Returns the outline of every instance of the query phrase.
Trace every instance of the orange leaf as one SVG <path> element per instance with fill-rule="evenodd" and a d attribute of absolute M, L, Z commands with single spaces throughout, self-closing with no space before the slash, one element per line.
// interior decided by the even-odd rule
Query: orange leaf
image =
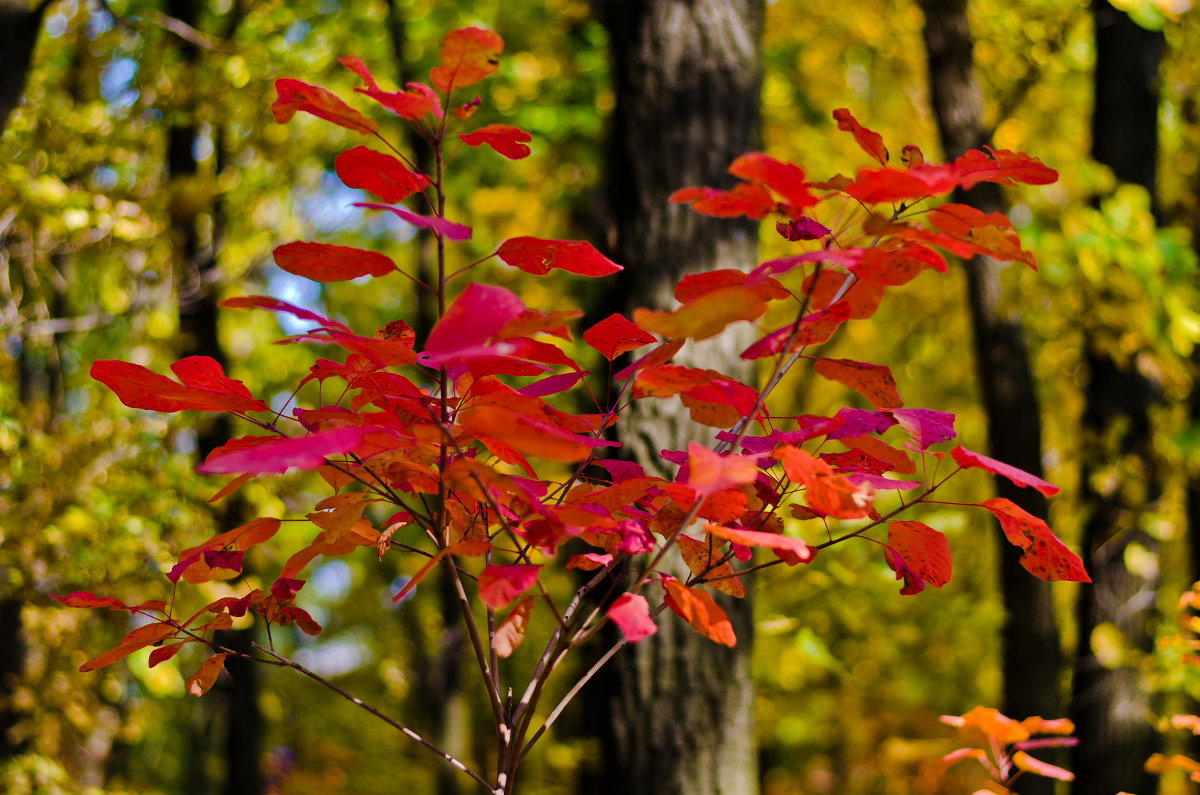
<path fill-rule="evenodd" d="M 861 148 L 882 165 L 886 165 L 889 156 L 881 135 L 861 126 L 847 108 L 833 110 L 833 118 L 837 122 L 839 130 L 851 132 Z"/>
<path fill-rule="evenodd" d="M 758 471 L 757 457 L 745 455 L 721 455 L 710 450 L 706 446 L 688 441 L 688 459 L 689 469 L 686 483 L 693 488 L 698 496 L 707 496 L 732 487 L 752 483 L 756 479 Z"/>
<path fill-rule="evenodd" d="M 1043 762 L 1022 751 L 1017 751 L 1012 756 L 1012 762 L 1019 769 L 1046 777 L 1064 781 L 1074 781 L 1074 774 L 1060 767 Z"/>
<path fill-rule="evenodd" d="M 790 565 L 800 562 L 811 562 L 817 551 L 798 538 L 790 537 L 775 533 L 728 527 L 708 522 L 704 528 L 707 533 L 732 542 L 746 546 L 764 546 L 775 550 L 792 553 Z"/>
<path fill-rule="evenodd" d="M 879 306 L 886 289 L 884 283 L 860 278 L 854 281 L 840 299 L 845 301 L 849 309 L 848 319 L 862 319 L 871 317 Z M 844 282 L 848 278 L 847 274 L 834 270 L 824 268 L 809 275 L 803 285 L 803 292 L 809 296 L 810 309 L 816 310 L 827 308 L 840 291 Z"/>
<path fill-rule="evenodd" d="M 217 653 L 208 657 L 196 672 L 189 677 L 186 682 L 186 689 L 189 694 L 197 697 L 201 696 L 210 689 L 223 669 L 226 653 Z"/>
<path fill-rule="evenodd" d="M 836 474 L 828 464 L 803 450 L 790 445 L 782 445 L 774 450 L 774 455 L 782 464 L 789 479 L 805 486 L 805 498 L 809 506 L 820 513 L 833 518 L 852 519 L 869 515 L 871 502 L 869 492 L 858 491 L 845 477 Z"/>
<path fill-rule="evenodd" d="M 715 548 L 710 552 L 709 545 L 681 534 L 676 538 L 682 556 L 691 571 L 697 576 L 713 580 L 704 584 L 736 598 L 743 598 L 746 592 L 744 587 L 734 575 L 734 570 L 728 562 L 722 563 L 718 562 L 722 556 Z"/>
<path fill-rule="evenodd" d="M 126 635 L 119 646 L 87 661 L 79 667 L 79 672 L 89 672 L 106 666 L 144 647 L 155 644 L 176 633 L 176 628 L 164 622 L 157 622 L 139 627 Z"/>
<path fill-rule="evenodd" d="M 814 364 L 814 369 L 819 375 L 842 384 L 860 393 L 877 408 L 894 408 L 903 406 L 903 402 L 897 393 L 895 380 L 888 367 L 876 365 L 844 359 L 818 359 Z"/>
<path fill-rule="evenodd" d="M 1020 561 L 1023 567 L 1039 578 L 1049 581 L 1063 580 L 1081 582 L 1092 582 L 1081 560 L 1056 537 L 1044 521 L 1033 516 L 1006 498 L 994 498 L 979 504 L 991 512 L 999 521 L 1007 539 L 1025 552 Z"/>
<path fill-rule="evenodd" d="M 736 645 L 737 640 L 731 622 L 723 609 L 717 605 L 709 593 L 687 587 L 672 576 L 661 581 L 666 593 L 664 600 L 672 610 L 691 625 L 696 631 L 714 641 L 732 648 Z"/>
<path fill-rule="evenodd" d="M 468 27 L 450 32 L 442 41 L 439 65 L 430 71 L 431 81 L 437 89 L 448 94 L 455 90 L 473 85 L 496 71 L 504 44 L 502 38 L 494 32 L 474 27 Z"/>
<path fill-rule="evenodd" d="M 995 709 L 978 706 L 961 716 L 941 716 L 941 722 L 962 729 L 977 730 L 987 737 L 994 739 L 1002 745 L 1008 745 L 1028 739 L 1030 734 L 1020 723 L 1004 715 Z"/>
<path fill-rule="evenodd" d="M 851 450 L 860 450 L 873 458 L 880 460 L 888 464 L 893 471 L 902 474 L 912 474 L 916 472 L 916 466 L 910 457 L 905 453 L 892 447 L 873 436 L 865 435 L 854 437 L 847 437 L 837 440 Z"/>
<path fill-rule="evenodd" d="M 753 287 L 731 286 L 718 289 L 701 296 L 673 312 L 648 310 L 644 308 L 636 308 L 633 312 L 633 321 L 646 330 L 670 339 L 692 338 L 702 340 L 717 335 L 731 323 L 741 320 L 752 321 L 766 312 L 767 305 Z"/>
<path fill-rule="evenodd" d="M 893 521 L 888 524 L 888 543 L 904 560 L 908 567 L 924 581 L 937 588 L 944 586 L 951 579 L 952 565 L 951 552 L 944 535 L 940 532 L 920 522 L 914 521 Z"/>
<path fill-rule="evenodd" d="M 524 639 L 530 613 L 534 605 L 534 597 L 528 596 L 521 599 L 501 622 L 497 627 L 492 642 L 492 647 L 499 658 L 508 658 Z"/>

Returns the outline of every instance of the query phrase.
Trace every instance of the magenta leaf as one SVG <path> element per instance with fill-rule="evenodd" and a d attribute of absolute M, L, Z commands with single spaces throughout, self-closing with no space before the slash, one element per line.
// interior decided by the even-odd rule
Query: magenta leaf
<path fill-rule="evenodd" d="M 361 442 L 366 434 L 364 428 L 351 426 L 322 431 L 302 437 L 250 437 L 234 440 L 213 451 L 204 463 L 197 467 L 196 471 L 205 474 L 283 474 L 288 468 L 311 469 L 324 465 L 328 456 L 341 455 L 351 450 Z"/>
<path fill-rule="evenodd" d="M 443 218 L 417 215 L 401 208 L 379 203 L 358 202 L 354 206 L 387 211 L 416 227 L 429 229 L 439 236 L 452 241 L 462 241 L 470 238 L 473 230 L 468 226 L 455 223 Z"/>

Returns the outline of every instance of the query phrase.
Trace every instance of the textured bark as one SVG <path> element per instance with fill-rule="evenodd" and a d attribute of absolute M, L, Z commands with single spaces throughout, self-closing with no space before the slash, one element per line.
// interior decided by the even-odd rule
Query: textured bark
<path fill-rule="evenodd" d="M 625 266 L 609 304 L 611 311 L 629 311 L 634 305 L 672 307 L 672 285 L 686 273 L 722 267 L 748 267 L 754 264 L 756 225 L 701 217 L 666 200 L 673 190 L 688 185 L 730 185 L 727 166 L 738 155 L 757 148 L 760 122 L 762 3 L 758 0 L 606 0 L 595 5 L 611 37 L 616 98 L 607 168 L 611 256 Z M 748 600 L 722 600 L 740 640 L 736 650 L 718 646 L 669 615 L 659 620 L 659 633 L 619 653 L 588 695 L 592 714 L 604 714 L 602 768 L 584 789 L 589 792 L 670 795 L 740 794 L 757 791 L 749 658 L 752 624 Z M 657 401 L 629 417 L 620 430 L 627 454 L 651 471 L 674 477 L 673 467 L 661 468 L 660 449 L 682 449 L 698 434 L 676 401 Z M 690 346 L 678 360 L 720 370 L 750 382 L 755 372 L 737 357 L 746 340 L 728 332 L 706 345 Z"/>
<path fill-rule="evenodd" d="M 1150 413 L 1157 398 L 1158 386 L 1137 370 L 1136 358 L 1116 359 L 1105 340 L 1112 332 L 1096 327 L 1084 333 L 1088 371 L 1082 427 L 1084 443 L 1081 466 L 1085 526 L 1084 551 L 1094 586 L 1082 589 L 1077 606 L 1080 646 L 1075 672 L 1073 714 L 1080 742 L 1075 755 L 1076 781 L 1072 792 L 1082 795 L 1107 795 L 1113 791 L 1154 792 L 1158 782 L 1143 770 L 1144 760 L 1156 749 L 1158 737 L 1151 723 L 1151 699 L 1134 667 L 1105 668 L 1090 650 L 1091 633 L 1103 623 L 1117 627 L 1131 646 L 1147 652 L 1152 648 L 1151 621 L 1158 582 L 1127 570 L 1124 552 L 1135 543 L 1157 552 L 1157 542 L 1141 528 L 1146 514 L 1161 495 Z M 1144 185 L 1154 196 L 1157 145 L 1158 65 L 1163 35 L 1139 28 L 1126 15 L 1100 0 L 1093 3 L 1097 54 L 1092 156 L 1112 168 L 1119 179 Z"/>
<path fill-rule="evenodd" d="M 0 132 L 4 129 L 12 112 L 20 102 L 44 15 L 52 0 L 43 0 L 31 8 L 28 0 L 0 0 Z"/>
<path fill-rule="evenodd" d="M 1002 309 L 1000 275 L 1004 263 L 978 256 L 967 264 L 968 296 L 973 329 L 976 364 L 987 417 L 990 455 L 1037 475 L 1041 475 L 1041 425 L 1037 399 L 1019 313 Z M 1004 712 L 1012 717 L 1057 716 L 1061 707 L 1058 689 L 1061 655 L 1050 584 L 1034 578 L 1019 564 L 1020 552 L 997 531 L 1001 552 L 1001 582 L 1005 611 L 1003 638 Z M 986 143 L 981 92 L 974 69 L 971 36 L 966 16 L 966 0 L 923 0 L 932 103 L 947 159 Z M 1046 499 L 1031 489 L 1017 487 L 1005 478 L 995 478 L 996 492 L 1035 515 L 1046 516 Z M 1004 209 L 997 186 L 986 184 L 955 198 L 987 212 Z M 1053 781 L 1026 776 L 1015 787 L 1021 793 L 1052 793 Z"/>

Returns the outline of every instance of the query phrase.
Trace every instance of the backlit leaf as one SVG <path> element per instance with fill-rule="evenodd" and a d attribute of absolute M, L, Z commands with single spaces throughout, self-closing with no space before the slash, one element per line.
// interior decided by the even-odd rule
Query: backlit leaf
<path fill-rule="evenodd" d="M 748 484 L 754 482 L 758 473 L 757 456 L 735 455 L 722 455 L 711 451 L 707 446 L 688 441 L 688 474 L 686 483 L 693 488 L 698 496 L 707 496 L 731 487 Z"/>
<path fill-rule="evenodd" d="M 223 411 L 238 413 L 267 410 L 267 406 L 263 401 L 254 399 L 240 381 L 226 377 L 219 363 L 209 357 L 189 357 L 171 366 L 186 381 L 179 383 L 139 365 L 122 361 L 102 360 L 94 362 L 90 371 L 91 377 L 109 387 L 125 406 L 168 413 L 184 410 Z"/>
<path fill-rule="evenodd" d="M 286 123 L 298 111 L 306 112 L 361 134 L 375 133 L 378 129 L 376 123 L 350 107 L 330 91 L 292 78 L 281 78 L 274 81 L 278 97 L 272 105 L 272 112 L 277 123 Z"/>
<path fill-rule="evenodd" d="M 706 294 L 725 287 L 745 284 L 751 278 L 748 273 L 734 269 L 719 269 L 686 275 L 674 287 L 674 297 L 682 304 L 687 304 Z M 788 298 L 789 293 L 778 281 L 772 278 L 755 280 L 752 285 L 756 293 L 764 300 Z"/>
<path fill-rule="evenodd" d="M 502 608 L 536 582 L 541 566 L 530 564 L 505 565 L 507 566 L 493 565 L 486 566 L 478 579 L 477 583 L 481 599 L 488 607 L 494 610 Z"/>
<path fill-rule="evenodd" d="M 808 545 L 801 539 L 782 535 L 778 533 L 750 530 L 742 528 L 733 528 L 709 522 L 704 528 L 706 533 L 739 544 L 749 547 L 761 546 L 776 550 L 792 553 L 793 557 L 789 565 L 793 565 L 797 562 L 809 563 L 816 555 L 816 550 Z"/>
<path fill-rule="evenodd" d="M 501 124 L 491 124 L 467 134 L 459 134 L 459 138 L 468 145 L 474 147 L 486 145 L 506 158 L 514 160 L 525 158 L 531 153 L 530 147 L 525 144 L 533 139 L 528 132 L 513 126 Z"/>
<path fill-rule="evenodd" d="M 1081 560 L 1058 539 L 1043 520 L 1033 516 L 1006 498 L 994 498 L 980 503 L 998 519 L 1007 539 L 1026 553 L 1019 559 L 1023 567 L 1039 578 L 1049 581 L 1063 580 L 1081 582 L 1091 582 Z"/>
<path fill-rule="evenodd" d="M 960 445 L 954 448 L 951 452 L 954 459 L 962 468 L 979 468 L 991 473 L 1005 477 L 1018 486 L 1032 487 L 1048 498 L 1058 493 L 1059 488 L 1041 478 L 1002 462 L 972 451 Z"/>
<path fill-rule="evenodd" d="M 1073 773 L 1063 768 L 1036 759 L 1024 751 L 1016 751 L 1012 756 L 1012 762 L 1018 769 L 1038 775 L 1064 781 L 1073 781 L 1075 777 Z"/>
<path fill-rule="evenodd" d="M 714 544 L 710 552 L 710 544 L 693 539 L 688 536 L 680 534 L 676 540 L 681 554 L 688 568 L 697 576 L 711 581 L 704 583 L 709 587 L 737 598 L 744 598 L 746 590 L 734 573 L 732 566 L 727 562 L 719 562 L 722 556 Z"/>
<path fill-rule="evenodd" d="M 521 316 L 525 310 L 524 304 L 514 293 L 502 287 L 471 283 L 457 296 L 429 334 L 425 348 L 426 352 L 443 353 L 484 343 L 513 320 Z"/>
<path fill-rule="evenodd" d="M 629 320 L 619 313 L 614 313 L 583 332 L 582 337 L 586 343 L 610 361 L 622 354 L 656 341 L 656 337 Z"/>
<path fill-rule="evenodd" d="M 394 262 L 386 256 L 377 252 L 338 245 L 313 242 L 293 242 L 275 248 L 273 253 L 276 264 L 285 271 L 319 282 L 344 281 L 368 275 L 375 276 L 384 276 L 396 270 Z"/>
<path fill-rule="evenodd" d="M 766 189 L 759 185 L 748 183 L 740 183 L 731 190 L 725 191 L 707 187 L 690 187 L 677 190 L 668 198 L 671 203 L 679 203 L 690 204 L 694 211 L 707 216 L 730 218 L 744 215 L 754 220 L 762 219 L 777 209 L 777 203 Z"/>
<path fill-rule="evenodd" d="M 210 689 L 223 669 L 226 653 L 218 653 L 209 656 L 195 673 L 188 677 L 186 684 L 186 689 L 189 694 L 197 697 L 201 696 Z"/>
<path fill-rule="evenodd" d="M 412 171 L 395 158 L 362 145 L 343 152 L 335 160 L 335 170 L 340 180 L 348 187 L 366 190 L 384 202 L 391 204 L 399 202 L 429 185 L 429 179 L 422 174 Z"/>
<path fill-rule="evenodd" d="M 889 156 L 881 135 L 861 126 L 847 108 L 833 110 L 833 117 L 837 124 L 839 130 L 851 132 L 859 146 L 869 155 L 882 165 L 886 165 Z"/>
<path fill-rule="evenodd" d="M 952 570 L 952 561 L 950 548 L 944 534 L 920 522 L 914 521 L 893 521 L 888 524 L 888 545 L 898 553 L 912 570 L 925 582 L 936 588 L 940 588 L 950 581 Z"/>
<path fill-rule="evenodd" d="M 761 152 L 752 152 L 740 156 L 729 166 L 729 173 L 749 182 L 758 183 L 779 195 L 795 212 L 818 203 L 818 198 L 808 190 L 803 169 L 794 164 L 777 160 Z"/>
<path fill-rule="evenodd" d="M 595 277 L 610 275 L 624 269 L 602 255 L 587 241 L 542 239 L 533 237 L 517 237 L 506 240 L 499 248 L 497 254 L 504 262 L 534 275 L 541 275 L 557 268 L 579 275 Z"/>
<path fill-rule="evenodd" d="M 438 90 L 446 94 L 473 85 L 496 71 L 504 44 L 502 38 L 494 32 L 474 27 L 469 27 L 452 31 L 443 39 L 440 54 L 440 64 L 430 72 L 431 81 Z"/>
<path fill-rule="evenodd" d="M 751 287 L 731 286 L 710 292 L 672 312 L 636 308 L 633 313 L 633 321 L 646 330 L 671 339 L 691 338 L 701 340 L 717 335 L 733 322 L 754 320 L 764 314 L 768 306 Z"/>
<path fill-rule="evenodd" d="M 843 359 L 819 359 L 814 362 L 813 368 L 819 375 L 842 384 L 861 394 L 873 405 L 879 408 L 892 408 L 902 406 L 903 402 L 897 393 L 895 380 L 888 367 Z"/>
<path fill-rule="evenodd" d="M 344 57 L 337 60 L 356 73 L 363 81 L 365 87 L 356 89 L 403 118 L 411 121 L 421 118 L 432 111 L 437 118 L 441 118 L 443 114 L 439 99 L 433 89 L 421 83 L 408 82 L 406 91 L 385 92 L 380 89 L 373 76 L 357 57 Z"/>
<path fill-rule="evenodd" d="M 195 471 L 204 474 L 283 474 L 288 468 L 313 469 L 326 463 L 326 457 L 347 453 L 363 440 L 366 431 L 359 427 L 348 426 L 318 432 L 302 437 L 243 437 L 216 448 Z"/>
<path fill-rule="evenodd" d="M 889 168 L 859 170 L 853 181 L 844 186 L 844 191 L 864 204 L 869 205 L 915 200 L 948 193 L 958 185 L 958 179 L 952 166 L 926 164 L 903 171 Z"/>
<path fill-rule="evenodd" d="M 606 615 L 613 620 L 623 634 L 626 641 L 630 643 L 634 643 L 655 633 L 658 629 L 650 617 L 648 602 L 643 596 L 626 592 L 620 595 L 606 611 Z"/>
<path fill-rule="evenodd" d="M 890 413 L 909 437 L 912 448 L 923 451 L 932 445 L 955 438 L 956 434 L 953 427 L 955 414 L 928 409 L 909 409 L 895 408 Z"/>
<path fill-rule="evenodd" d="M 955 160 L 953 168 L 963 189 L 969 189 L 979 182 L 1020 183 L 1038 185 L 1054 183 L 1058 178 L 1058 172 L 1044 165 L 1039 159 L 1025 154 L 1008 150 L 994 150 L 986 146 L 987 153 L 977 150 L 970 150 Z"/>
<path fill-rule="evenodd" d="M 80 672 L 89 672 L 106 666 L 129 655 L 138 650 L 157 643 L 176 634 L 177 629 L 173 626 L 164 622 L 155 622 L 137 628 L 125 636 L 120 645 L 101 654 L 89 660 L 79 667 Z"/>
<path fill-rule="evenodd" d="M 674 577 L 664 577 L 660 582 L 666 592 L 664 600 L 673 611 L 691 625 L 696 631 L 715 642 L 733 648 L 737 641 L 731 622 L 725 611 L 717 604 L 709 593 L 699 589 L 689 588 Z"/>
<path fill-rule="evenodd" d="M 491 646 L 499 658 L 508 658 L 524 639 L 529 617 L 534 605 L 533 597 L 528 596 L 521 599 L 497 626 Z"/>

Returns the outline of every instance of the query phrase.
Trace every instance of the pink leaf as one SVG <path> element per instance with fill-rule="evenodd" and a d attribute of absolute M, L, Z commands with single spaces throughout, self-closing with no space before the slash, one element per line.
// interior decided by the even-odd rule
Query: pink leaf
<path fill-rule="evenodd" d="M 643 596 L 626 592 L 618 597 L 608 609 L 607 614 L 621 630 L 627 642 L 634 643 L 655 633 L 658 629 L 649 615 L 648 601 Z"/>
<path fill-rule="evenodd" d="M 1032 487 L 1047 497 L 1051 497 L 1058 492 L 1059 488 L 1040 478 L 1025 471 L 978 453 L 971 451 L 960 445 L 954 448 L 951 452 L 954 459 L 962 468 L 979 468 L 994 474 L 1003 476 L 1019 486 Z"/>
<path fill-rule="evenodd" d="M 505 157 L 514 160 L 525 158 L 531 153 L 530 147 L 525 144 L 532 140 L 532 136 L 527 132 L 516 127 L 500 124 L 492 124 L 466 134 L 459 134 L 460 139 L 468 145 L 474 147 L 485 144 Z"/>
<path fill-rule="evenodd" d="M 362 427 L 347 426 L 319 432 L 298 438 L 257 437 L 235 440 L 214 450 L 203 464 L 197 467 L 195 471 L 205 474 L 283 474 L 288 468 L 312 469 L 324 465 L 328 456 L 344 454 L 358 445 L 367 434 Z"/>
<path fill-rule="evenodd" d="M 489 608 L 496 610 L 505 606 L 536 582 L 541 566 L 529 564 L 518 564 L 505 566 L 487 565 L 480 575 L 477 583 L 481 599 Z"/>
<path fill-rule="evenodd" d="M 223 308 L 236 309 L 243 309 L 260 308 L 290 314 L 298 319 L 313 322 L 325 329 L 336 329 L 349 333 L 350 329 L 342 323 L 330 320 L 311 311 L 268 296 L 239 296 L 222 300 L 219 305 Z"/>
<path fill-rule="evenodd" d="M 517 390 L 520 394 L 535 397 L 541 397 L 560 393 L 571 388 L 588 375 L 590 371 L 576 371 L 549 376 Z"/>
<path fill-rule="evenodd" d="M 443 353 L 483 344 L 507 324 L 524 313 L 526 307 L 515 294 L 503 287 L 471 283 L 455 299 L 431 331 L 424 350 L 429 353 Z"/>
<path fill-rule="evenodd" d="M 417 215 L 401 208 L 383 204 L 373 203 L 355 203 L 354 206 L 387 211 L 416 227 L 430 229 L 439 236 L 452 241 L 462 241 L 470 238 L 473 230 L 468 226 L 452 222 L 444 218 Z"/>
<path fill-rule="evenodd" d="M 953 428 L 955 414 L 927 409 L 892 409 L 891 414 L 908 435 L 914 449 L 925 450 L 931 445 L 955 438 L 956 434 Z"/>

